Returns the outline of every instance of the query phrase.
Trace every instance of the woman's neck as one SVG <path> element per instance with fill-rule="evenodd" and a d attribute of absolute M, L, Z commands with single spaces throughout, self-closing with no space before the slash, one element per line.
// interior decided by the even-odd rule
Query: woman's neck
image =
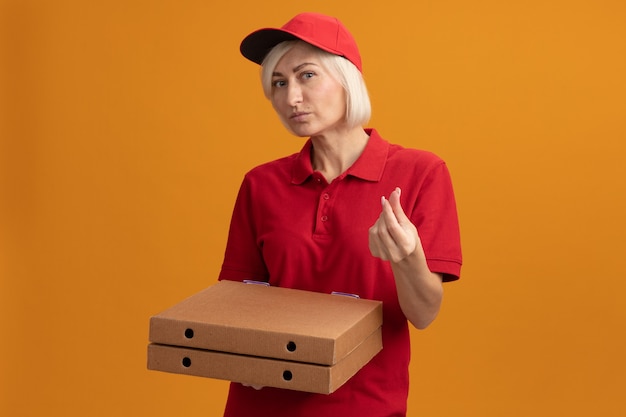
<path fill-rule="evenodd" d="M 369 138 L 367 134 L 360 126 L 342 134 L 319 136 L 311 137 L 313 146 L 311 159 L 313 170 L 321 173 L 329 183 L 346 171 L 359 158 L 366 146 Z"/>

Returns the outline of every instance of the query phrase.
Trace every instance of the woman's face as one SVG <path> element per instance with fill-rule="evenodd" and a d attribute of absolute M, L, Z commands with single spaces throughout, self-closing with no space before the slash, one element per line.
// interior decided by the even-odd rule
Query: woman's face
<path fill-rule="evenodd" d="M 298 43 L 281 58 L 273 71 L 272 82 L 271 101 L 283 124 L 293 133 L 298 136 L 303 137 L 323 135 L 339 131 L 345 128 L 346 96 L 342 86 L 322 64 L 313 47 L 303 43 Z"/>

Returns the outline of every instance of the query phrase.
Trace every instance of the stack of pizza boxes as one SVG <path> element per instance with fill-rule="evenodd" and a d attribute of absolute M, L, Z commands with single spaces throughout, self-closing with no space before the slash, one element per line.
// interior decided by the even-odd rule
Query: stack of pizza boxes
<path fill-rule="evenodd" d="M 258 283 L 221 281 L 150 318 L 148 354 L 148 369 L 166 372 L 227 380 L 255 386 L 272 387 L 324 394 L 332 393 L 353 376 L 382 349 L 382 302 L 348 295 L 328 294 L 269 286 Z"/>

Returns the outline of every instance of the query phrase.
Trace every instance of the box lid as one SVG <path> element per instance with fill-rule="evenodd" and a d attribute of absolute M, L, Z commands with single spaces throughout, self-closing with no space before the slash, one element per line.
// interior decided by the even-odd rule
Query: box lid
<path fill-rule="evenodd" d="M 335 364 L 353 350 L 382 324 L 382 302 L 293 289 L 226 281 L 221 281 L 150 318 L 150 342 L 169 345 L 195 348 L 326 365 Z"/>

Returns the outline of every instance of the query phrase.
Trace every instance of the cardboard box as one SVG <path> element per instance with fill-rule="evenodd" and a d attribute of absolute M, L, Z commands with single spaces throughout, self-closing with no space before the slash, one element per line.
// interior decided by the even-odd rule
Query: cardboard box
<path fill-rule="evenodd" d="M 150 318 L 149 342 L 182 347 L 187 347 L 325 365 L 333 365 L 341 360 L 382 325 L 382 302 L 292 289 L 228 281 L 221 281 Z"/>
<path fill-rule="evenodd" d="M 288 389 L 321 394 L 331 394 L 354 375 L 382 349 L 381 327 L 374 332 L 353 351 L 334 365 L 330 366 L 288 361 L 182 347 L 154 344 L 148 345 L 148 369 L 181 374 L 220 379 L 260 386 Z"/>
<path fill-rule="evenodd" d="M 382 302 L 299 290 L 229 281 L 221 281 L 150 318 L 148 354 L 148 369 L 160 371 L 222 379 L 249 384 L 328 394 L 339 388 L 382 349 Z"/>

